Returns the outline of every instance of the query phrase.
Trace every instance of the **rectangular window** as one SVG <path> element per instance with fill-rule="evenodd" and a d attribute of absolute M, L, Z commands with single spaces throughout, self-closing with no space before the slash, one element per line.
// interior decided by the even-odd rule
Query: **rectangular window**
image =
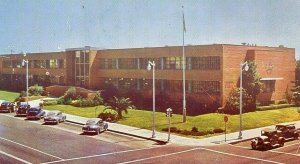
<path fill-rule="evenodd" d="M 137 79 L 129 78 L 120 78 L 118 82 L 119 88 L 124 89 L 137 89 Z"/>
<path fill-rule="evenodd" d="M 3 67 L 4 68 L 10 68 L 11 66 L 11 64 L 13 64 L 12 67 L 16 68 L 14 66 L 14 61 L 4 60 L 2 61 Z"/>
<path fill-rule="evenodd" d="M 157 70 L 158 69 L 160 68 L 160 64 L 162 64 L 158 61 L 160 61 L 159 58 L 140 58 L 140 69 L 147 69 L 148 64 L 149 60 L 151 62 L 155 61 L 154 62 Z"/>
<path fill-rule="evenodd" d="M 51 59 L 49 60 L 50 66 L 50 68 L 58 68 L 58 60 L 56 59 Z"/>
<path fill-rule="evenodd" d="M 58 68 L 65 68 L 64 61 L 63 59 L 58 59 Z"/>
<path fill-rule="evenodd" d="M 119 69 L 137 69 L 137 59 L 135 58 L 120 58 L 118 63 L 119 65 Z"/>
<path fill-rule="evenodd" d="M 116 78 L 103 78 L 102 81 L 103 81 L 105 86 L 112 85 L 117 88 L 118 86 L 118 79 Z"/>
<path fill-rule="evenodd" d="M 207 94 L 219 94 L 220 92 L 220 82 L 218 81 L 192 81 L 192 93 Z"/>
<path fill-rule="evenodd" d="M 166 57 L 165 60 L 165 69 L 174 70 L 182 69 L 182 57 Z"/>
<path fill-rule="evenodd" d="M 207 56 L 205 57 L 191 57 L 191 67 L 192 69 L 209 70 L 219 70 L 220 68 L 220 57 L 218 56 Z"/>
<path fill-rule="evenodd" d="M 269 92 L 267 93 L 271 92 L 274 92 L 275 90 L 275 80 L 265 80 L 267 81 L 263 81 L 264 85 L 263 93 L 264 92 Z"/>
<path fill-rule="evenodd" d="M 100 62 L 100 69 L 116 69 L 116 59 L 102 59 Z"/>
<path fill-rule="evenodd" d="M 46 68 L 50 68 L 50 60 L 46 60 Z"/>

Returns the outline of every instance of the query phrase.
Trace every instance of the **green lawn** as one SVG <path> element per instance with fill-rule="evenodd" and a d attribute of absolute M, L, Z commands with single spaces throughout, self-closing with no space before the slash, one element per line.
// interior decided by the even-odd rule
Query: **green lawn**
<path fill-rule="evenodd" d="M 280 109 L 276 110 L 260 111 L 248 113 L 243 114 L 243 130 L 249 129 L 271 125 L 279 123 L 297 121 L 295 120 L 300 120 L 300 115 L 297 111 L 297 108 L 292 107 L 290 108 Z M 182 115 L 173 114 L 172 121 L 172 126 L 182 130 L 191 130 L 194 126 L 198 128 L 199 131 L 210 130 L 217 128 L 224 129 L 224 114 L 219 114 L 214 113 L 212 114 L 208 114 L 196 116 L 187 116 L 187 123 L 182 123 Z M 119 124 L 129 125 L 130 126 L 142 128 L 151 130 L 152 126 L 152 112 L 143 110 L 129 110 L 128 114 L 123 114 L 123 119 L 118 121 Z M 60 110 L 66 113 L 72 114 L 85 117 L 95 117 L 95 107 L 79 108 L 67 105 L 54 105 L 52 106 L 45 106 L 45 109 L 53 110 L 56 109 Z M 227 127 L 227 132 L 235 132 L 239 130 L 239 115 L 231 115 L 228 122 Z M 160 112 L 156 112 L 156 130 L 161 131 L 162 129 L 167 127 L 167 119 L 164 113 Z M 98 106 L 97 108 L 96 115 L 98 115 L 104 108 L 104 106 Z M 198 136 L 197 138 L 203 138 Z"/>
<path fill-rule="evenodd" d="M 0 91 L 0 100 L 14 101 L 19 95 L 19 93 L 6 91 Z"/>
<path fill-rule="evenodd" d="M 66 113 L 79 116 L 90 118 L 97 117 L 99 113 L 103 111 L 104 107 L 105 106 L 89 107 L 83 107 L 85 108 L 80 107 L 76 107 L 69 105 L 52 105 L 50 106 L 44 106 L 44 109 L 51 110 L 59 110 L 63 112 L 64 113 Z"/>

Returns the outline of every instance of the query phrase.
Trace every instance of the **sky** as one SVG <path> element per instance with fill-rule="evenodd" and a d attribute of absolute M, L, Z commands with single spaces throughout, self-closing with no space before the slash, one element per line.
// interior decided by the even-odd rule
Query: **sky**
<path fill-rule="evenodd" d="M 266 46 L 277 47 L 280 45 L 287 47 L 296 49 L 296 58 L 300 60 L 300 0 L 185 0 L 31 0 L 27 1 L 23 0 L 0 0 L 0 54 L 27 52 L 35 52 L 62 51 L 68 48 L 88 46 L 110 49 L 123 48 L 168 46 L 175 46 L 182 45 L 182 33 L 183 29 L 182 16 L 182 11 L 184 11 L 186 30 L 184 43 L 194 45 L 221 44 L 235 44 L 239 45 L 243 43 L 255 44 L 259 46 Z"/>

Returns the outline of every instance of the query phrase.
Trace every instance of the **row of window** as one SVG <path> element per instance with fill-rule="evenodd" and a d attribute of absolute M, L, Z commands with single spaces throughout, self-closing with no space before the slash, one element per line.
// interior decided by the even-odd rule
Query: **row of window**
<path fill-rule="evenodd" d="M 48 75 L 50 76 L 44 75 L 29 75 L 28 80 L 29 80 L 29 84 L 32 85 L 36 84 L 43 85 L 47 85 L 45 86 L 52 85 L 64 85 L 64 76 L 56 76 Z M 26 81 L 26 77 L 25 75 L 7 74 L 3 74 L 2 77 L 5 81 L 9 82 L 13 81 L 13 82 L 18 84 L 21 83 L 25 83 Z"/>
<path fill-rule="evenodd" d="M 60 68 L 65 68 L 65 60 L 63 59 L 52 59 L 48 60 L 29 60 L 28 67 L 31 68 L 47 68 L 51 69 Z M 22 60 L 5 60 L 7 61 L 3 62 L 3 67 L 6 68 L 21 68 L 22 66 Z"/>
<path fill-rule="evenodd" d="M 111 84 L 120 89 L 124 89 L 129 90 L 127 89 L 146 90 L 151 90 L 153 81 L 152 79 L 145 79 L 123 78 L 102 78 L 102 83 L 103 81 L 105 85 Z M 219 94 L 220 92 L 220 82 L 218 81 L 187 81 L 186 84 L 186 90 L 188 93 L 207 94 Z M 155 85 L 157 90 L 163 91 L 182 92 L 182 81 L 178 80 L 167 80 L 161 79 L 155 81 Z"/>
<path fill-rule="evenodd" d="M 148 61 L 154 61 L 157 69 L 176 70 L 183 69 L 183 62 L 182 57 L 163 57 L 161 58 L 117 58 L 119 59 L 113 58 L 106 58 L 101 60 L 100 63 L 100 69 L 146 69 L 148 64 Z M 187 57 L 185 63 L 186 68 L 190 70 L 196 69 L 201 70 L 220 70 L 220 57 L 218 56 L 207 56 L 203 57 Z"/>

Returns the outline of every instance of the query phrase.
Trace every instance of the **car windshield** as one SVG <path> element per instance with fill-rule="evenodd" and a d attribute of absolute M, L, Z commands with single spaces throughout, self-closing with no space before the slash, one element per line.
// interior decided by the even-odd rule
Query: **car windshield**
<path fill-rule="evenodd" d="M 85 123 L 88 125 L 95 125 L 96 123 L 96 121 L 94 120 L 89 120 Z"/>
<path fill-rule="evenodd" d="M 10 103 L 6 102 L 3 102 L 2 101 L 1 106 L 6 106 Z"/>
<path fill-rule="evenodd" d="M 47 116 L 54 116 L 58 114 L 55 112 L 48 112 Z"/>
<path fill-rule="evenodd" d="M 39 111 L 39 108 L 30 108 L 30 111 L 34 112 Z"/>

